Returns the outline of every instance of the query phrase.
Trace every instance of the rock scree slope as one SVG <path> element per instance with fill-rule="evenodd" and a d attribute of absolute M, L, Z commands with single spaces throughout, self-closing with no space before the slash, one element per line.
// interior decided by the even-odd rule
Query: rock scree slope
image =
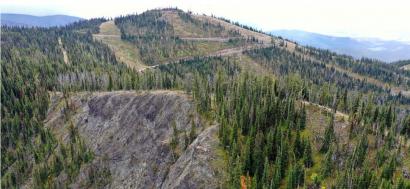
<path fill-rule="evenodd" d="M 219 185 L 222 172 L 213 166 L 213 161 L 222 157 L 217 157 L 216 149 L 218 145 L 217 132 L 217 126 L 207 126 L 197 113 L 194 105 L 190 98 L 182 92 L 168 91 L 135 92 L 130 91 L 118 91 L 114 92 L 103 92 L 93 93 L 87 92 L 71 94 L 69 98 L 64 98 L 62 93 L 53 93 L 45 125 L 63 142 L 69 142 L 69 135 L 68 126 L 70 122 L 77 128 L 87 147 L 93 151 L 95 157 L 93 163 L 98 162 L 109 168 L 111 176 L 110 182 L 104 188 L 205 188 Z M 183 146 L 183 132 L 189 133 L 193 121 L 196 126 L 197 137 L 184 151 Z M 179 135 L 178 156 L 174 153 L 170 146 L 170 142 L 173 135 L 172 123 L 176 125 Z M 86 168 L 82 168 L 79 175 L 72 187 L 80 189 L 87 174 Z M 73 114 L 69 120 L 65 119 L 64 107 L 67 102 L 73 107 Z"/>

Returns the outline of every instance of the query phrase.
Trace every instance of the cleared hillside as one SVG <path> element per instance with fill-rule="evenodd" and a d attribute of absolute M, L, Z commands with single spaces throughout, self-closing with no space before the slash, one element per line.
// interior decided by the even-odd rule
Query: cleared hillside
<path fill-rule="evenodd" d="M 195 15 L 174 9 L 166 9 L 162 10 L 151 10 L 138 15 L 132 15 L 116 18 L 115 23 L 122 33 L 121 39 L 132 43 L 139 48 L 142 61 L 147 65 L 152 66 L 180 60 L 189 59 L 196 57 L 204 57 L 231 49 L 236 48 L 247 47 L 253 45 L 258 45 L 258 41 L 254 38 L 247 38 L 241 35 L 238 31 L 227 28 L 220 24 L 197 18 Z"/>
<path fill-rule="evenodd" d="M 101 41 L 106 44 L 114 51 L 117 58 L 119 62 L 123 62 L 124 63 L 131 68 L 139 70 L 146 67 L 140 59 L 139 50 L 136 46 L 126 41 L 121 40 L 121 34 L 119 30 L 115 25 L 113 21 L 108 21 L 101 24 L 99 28 L 99 33 L 93 35 L 94 38 Z"/>

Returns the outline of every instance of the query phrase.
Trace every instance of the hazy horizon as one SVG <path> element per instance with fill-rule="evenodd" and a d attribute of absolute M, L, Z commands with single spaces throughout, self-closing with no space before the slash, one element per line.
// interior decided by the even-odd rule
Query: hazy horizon
<path fill-rule="evenodd" d="M 226 1 L 220 2 L 213 0 L 203 2 L 196 0 L 179 0 L 163 1 L 155 0 L 147 2 L 126 0 L 110 1 L 105 1 L 103 4 L 98 1 L 88 1 L 84 2 L 77 0 L 69 1 L 65 0 L 56 2 L 51 0 L 33 1 L 35 0 L 22 0 L 18 1 L 6 0 L 0 3 L 2 13 L 12 13 L 27 14 L 39 16 L 62 14 L 84 18 L 103 17 L 109 18 L 127 14 L 140 13 L 150 9 L 172 7 L 176 7 L 186 11 L 191 11 L 194 13 L 212 15 L 223 17 L 266 31 L 277 30 L 299 30 L 334 36 L 360 38 L 374 38 L 386 40 L 410 41 L 410 25 L 405 24 L 410 18 L 406 8 L 410 4 L 403 0 L 396 0 L 394 3 L 366 0 L 358 2 L 351 0 L 340 2 L 326 0 L 304 1 L 297 1 L 293 0 L 289 2 L 275 1 L 254 1 L 250 3 L 234 1 Z M 84 4 L 84 6 L 77 6 L 80 4 Z"/>

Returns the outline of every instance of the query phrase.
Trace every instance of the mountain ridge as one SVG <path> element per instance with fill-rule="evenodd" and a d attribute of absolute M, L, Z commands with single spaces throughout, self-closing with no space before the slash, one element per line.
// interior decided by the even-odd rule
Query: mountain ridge
<path fill-rule="evenodd" d="M 343 37 L 321 34 L 313 32 L 309 32 L 300 30 L 274 30 L 269 32 L 269 33 L 277 36 L 281 36 L 297 42 L 303 45 L 307 45 L 312 46 L 317 48 L 328 49 L 334 51 L 338 53 L 345 54 L 352 56 L 356 58 L 360 58 L 364 57 L 377 59 L 388 62 L 392 62 L 406 59 L 410 59 L 410 43 L 401 41 L 391 40 L 385 40 L 373 38 L 365 38 Z"/>
<path fill-rule="evenodd" d="M 50 15 L 42 16 L 37 16 L 25 14 L 11 13 L 1 13 L 1 25 L 11 26 L 30 27 L 45 27 L 64 26 L 78 21 L 83 20 L 83 18 L 72 16 L 61 14 Z"/>

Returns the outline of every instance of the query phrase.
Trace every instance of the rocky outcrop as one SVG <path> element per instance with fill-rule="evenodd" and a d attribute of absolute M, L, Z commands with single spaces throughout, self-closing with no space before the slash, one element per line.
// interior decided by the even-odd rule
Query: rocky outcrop
<path fill-rule="evenodd" d="M 172 188 L 190 189 L 191 188 L 219 188 L 221 187 L 224 175 L 224 165 L 217 162 L 223 162 L 222 157 L 217 152 L 219 142 L 217 136 L 218 126 L 213 126 L 204 130 L 171 167 L 167 178 L 162 186 L 163 189 Z"/>
<path fill-rule="evenodd" d="M 190 98 L 181 92 L 169 91 L 135 92 L 131 91 L 121 91 L 117 92 L 79 93 L 73 95 L 65 100 L 60 92 L 52 95 L 50 108 L 46 122 L 46 126 L 52 130 L 59 140 L 68 142 L 68 125 L 70 121 L 76 127 L 87 146 L 95 153 L 94 165 L 108 167 L 111 175 L 110 183 L 104 187 L 108 188 L 201 188 L 218 187 L 220 180 L 218 175 L 223 173 L 212 164 L 221 159 L 216 152 L 218 145 L 218 141 L 215 133 L 218 127 L 214 126 L 205 129 L 206 125 L 200 119 Z M 183 131 L 189 132 L 192 122 L 196 124 L 198 136 L 189 146 L 186 150 L 183 150 Z M 172 124 L 176 125 L 179 135 L 178 158 L 169 146 L 173 133 Z M 79 177 L 72 187 L 81 187 L 86 178 L 87 167 L 81 169 Z M 71 108 L 72 114 L 68 121 L 65 116 L 67 101 Z"/>

